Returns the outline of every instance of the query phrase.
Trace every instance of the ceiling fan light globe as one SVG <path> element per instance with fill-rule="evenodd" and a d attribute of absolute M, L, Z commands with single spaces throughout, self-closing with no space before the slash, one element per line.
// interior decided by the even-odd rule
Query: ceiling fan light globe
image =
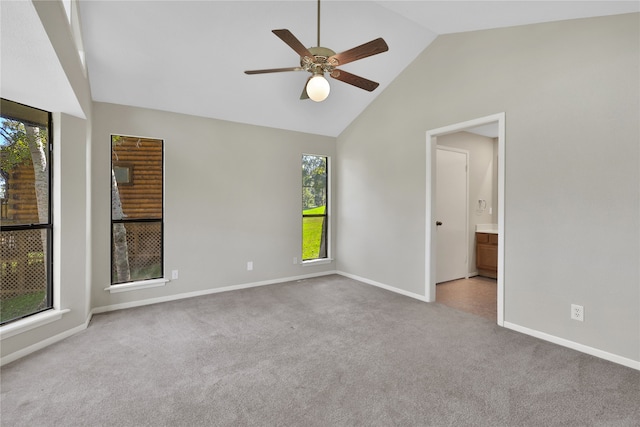
<path fill-rule="evenodd" d="M 330 90 L 330 86 L 328 81 L 320 74 L 313 76 L 309 81 L 306 86 L 307 94 L 312 101 L 319 102 L 324 101 L 328 97 Z"/>

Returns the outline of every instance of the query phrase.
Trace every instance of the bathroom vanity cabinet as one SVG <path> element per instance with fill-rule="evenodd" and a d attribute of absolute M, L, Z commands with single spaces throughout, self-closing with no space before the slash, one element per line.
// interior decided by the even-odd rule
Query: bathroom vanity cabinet
<path fill-rule="evenodd" d="M 494 233 L 490 233 L 476 232 L 476 266 L 479 275 L 493 278 L 497 278 L 498 254 L 498 234 Z"/>

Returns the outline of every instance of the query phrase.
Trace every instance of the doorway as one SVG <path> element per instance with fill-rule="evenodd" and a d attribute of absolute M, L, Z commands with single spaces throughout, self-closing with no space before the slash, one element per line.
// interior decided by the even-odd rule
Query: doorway
<path fill-rule="evenodd" d="M 426 201 L 426 245 L 425 293 L 427 301 L 434 302 L 436 298 L 437 268 L 437 214 L 436 209 L 437 203 L 436 199 L 437 195 L 436 181 L 437 167 L 437 138 L 444 135 L 486 127 L 494 127 L 497 131 L 498 146 L 497 213 L 498 235 L 498 263 L 496 301 L 497 299 L 497 323 L 502 327 L 504 322 L 504 238 L 505 234 L 504 219 L 504 200 L 505 142 L 505 113 L 501 113 L 431 130 L 427 132 L 426 167 L 427 188 Z"/>

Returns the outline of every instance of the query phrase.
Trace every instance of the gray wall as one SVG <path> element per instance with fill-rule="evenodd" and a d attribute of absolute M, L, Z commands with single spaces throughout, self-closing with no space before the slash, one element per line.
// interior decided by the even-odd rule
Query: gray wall
<path fill-rule="evenodd" d="M 559 22 L 439 36 L 338 139 L 338 270 L 418 294 L 425 294 L 425 131 L 500 112 L 506 112 L 505 278 L 505 322 L 634 360 L 640 360 L 639 193 L 639 14 L 628 15 Z M 585 306 L 585 323 L 569 320 L 571 302 Z"/>
<path fill-rule="evenodd" d="M 159 111 L 96 102 L 93 107 L 92 170 L 92 216 L 93 242 L 92 307 L 103 307 L 211 289 L 305 275 L 335 270 L 334 263 L 310 266 L 293 265 L 293 257 L 301 257 L 301 157 L 303 153 L 326 155 L 335 158 L 335 138 L 293 132 Z M 110 138 L 111 133 L 164 139 L 165 153 L 165 274 L 168 278 L 172 269 L 179 269 L 179 278 L 163 287 L 113 294 L 103 291 L 110 283 L 110 199 L 111 195 Z M 246 271 L 247 261 L 253 261 L 254 271 Z"/>

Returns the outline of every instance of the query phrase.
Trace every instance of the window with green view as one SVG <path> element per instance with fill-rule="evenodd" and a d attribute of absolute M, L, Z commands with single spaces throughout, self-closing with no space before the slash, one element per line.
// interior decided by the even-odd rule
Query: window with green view
<path fill-rule="evenodd" d="M 328 200 L 328 158 L 324 156 L 308 155 L 302 155 L 302 217 L 303 221 L 302 244 L 302 260 L 306 261 L 327 258 Z"/>
<path fill-rule="evenodd" d="M 50 113 L 2 98 L 0 108 L 0 295 L 0 323 L 4 324 L 53 308 L 52 283 L 52 253 L 51 158 L 52 146 Z"/>

